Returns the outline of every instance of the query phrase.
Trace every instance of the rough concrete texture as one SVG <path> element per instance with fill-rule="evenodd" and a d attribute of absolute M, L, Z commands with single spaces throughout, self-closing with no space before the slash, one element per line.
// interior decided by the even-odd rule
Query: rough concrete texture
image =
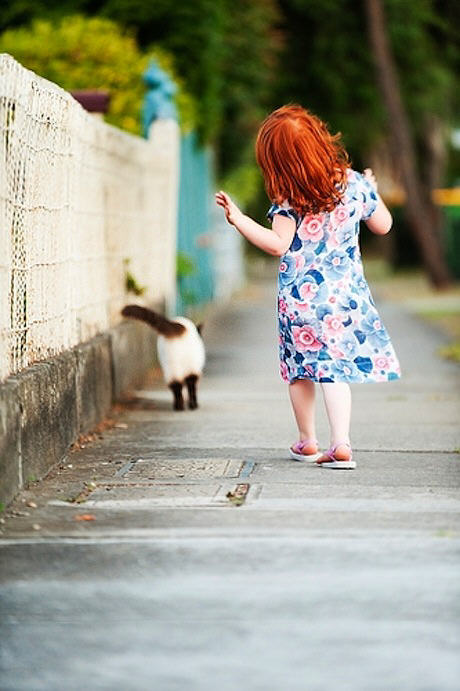
<path fill-rule="evenodd" d="M 0 609 L 3 645 L 2 689 L 66 689 L 231 691 L 241 688 L 252 690 L 447 691 L 458 689 L 460 508 L 459 501 L 459 367 L 436 358 L 435 351 L 444 338 L 396 305 L 378 303 L 402 363 L 404 378 L 392 384 L 354 386 L 353 441 L 358 467 L 356 471 L 332 471 L 288 460 L 286 449 L 296 436 L 285 385 L 278 378 L 273 289 L 258 285 L 218 313 L 204 326 L 209 358 L 197 411 L 172 412 L 170 392 L 161 384 L 138 392 L 138 402 L 125 410 L 102 438 L 71 454 L 43 482 L 20 494 L 5 522 L 0 547 L 3 604 Z M 318 435 L 323 447 L 328 443 L 326 419 L 318 390 Z M 226 495 L 240 487 L 247 497 L 240 507 Z"/>
<path fill-rule="evenodd" d="M 138 384 L 155 359 L 155 332 L 142 324 L 126 322 L 104 334 L 46 361 L 38 363 L 0 384 L 0 502 L 7 505 L 21 488 L 43 477 L 55 463 L 61 460 L 77 437 L 94 428 L 108 412 L 115 398 Z"/>
<path fill-rule="evenodd" d="M 20 413 L 18 391 L 18 381 L 10 380 L 0 386 L 0 483 L 2 490 L 0 501 L 5 505 L 16 493 L 20 485 L 20 469 L 18 460 L 20 456 Z"/>
<path fill-rule="evenodd" d="M 75 348 L 75 352 L 77 360 L 76 379 L 77 410 L 79 433 L 83 434 L 94 428 L 107 413 L 111 406 L 113 398 L 112 393 L 112 384 L 111 349 L 109 339 L 105 336 L 100 336 Z"/>
<path fill-rule="evenodd" d="M 21 451 L 20 462 L 23 482 L 28 483 L 42 477 L 54 462 L 62 457 L 78 433 L 77 411 L 75 402 L 77 398 L 75 377 L 76 363 L 75 353 L 71 351 L 62 354 L 49 361 L 29 367 L 18 378 L 19 388 L 18 392 L 21 414 Z"/>

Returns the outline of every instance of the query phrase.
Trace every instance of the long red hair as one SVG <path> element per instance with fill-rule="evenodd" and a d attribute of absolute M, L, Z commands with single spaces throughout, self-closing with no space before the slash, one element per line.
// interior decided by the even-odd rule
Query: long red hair
<path fill-rule="evenodd" d="M 324 122 L 299 105 L 291 104 L 277 109 L 264 120 L 259 130 L 256 142 L 256 158 L 264 177 L 266 191 L 272 202 L 280 204 L 286 199 L 299 214 L 316 213 L 333 210 L 342 198 L 346 182 L 346 170 L 350 164 L 348 155 L 340 141 L 340 134 L 331 135 Z"/>

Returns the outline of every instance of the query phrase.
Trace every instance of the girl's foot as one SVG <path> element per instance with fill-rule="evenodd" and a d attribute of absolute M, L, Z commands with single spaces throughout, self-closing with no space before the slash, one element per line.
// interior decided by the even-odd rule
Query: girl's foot
<path fill-rule="evenodd" d="M 310 457 L 317 455 L 318 451 L 318 442 L 315 440 L 310 440 L 306 439 L 297 442 L 289 448 L 290 456 L 293 460 L 299 461 L 310 460 L 310 461 L 315 460 Z"/>
<path fill-rule="evenodd" d="M 321 467 L 336 469 L 356 469 L 356 462 L 352 460 L 352 450 L 350 444 L 346 442 L 343 442 L 331 447 L 315 462 Z"/>

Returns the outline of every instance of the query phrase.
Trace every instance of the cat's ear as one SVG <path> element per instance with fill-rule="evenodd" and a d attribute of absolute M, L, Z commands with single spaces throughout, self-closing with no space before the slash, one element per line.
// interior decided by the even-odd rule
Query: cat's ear
<path fill-rule="evenodd" d="M 202 333 L 202 332 L 204 324 L 201 322 L 195 326 L 201 337 Z"/>

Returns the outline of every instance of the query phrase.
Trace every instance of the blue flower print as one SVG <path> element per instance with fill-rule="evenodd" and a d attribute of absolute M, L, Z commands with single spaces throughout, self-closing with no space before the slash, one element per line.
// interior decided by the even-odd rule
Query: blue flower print
<path fill-rule="evenodd" d="M 344 359 L 338 359 L 332 363 L 331 368 L 333 374 L 337 381 L 347 381 L 352 382 L 357 379 L 359 379 L 359 374 L 357 366 L 352 361 Z"/>
<path fill-rule="evenodd" d="M 356 231 L 354 224 L 349 225 L 345 225 L 337 228 L 335 232 L 337 240 L 341 246 L 343 246 L 351 242 L 354 238 Z"/>
<path fill-rule="evenodd" d="M 362 327 L 371 345 L 378 347 L 384 347 L 390 340 L 388 335 L 376 311 L 369 309 L 362 321 Z"/>
<path fill-rule="evenodd" d="M 296 232 L 288 251 L 292 252 L 297 251 L 302 248 L 302 242 L 298 236 Z"/>
<path fill-rule="evenodd" d="M 342 278 L 348 269 L 349 262 L 349 258 L 345 251 L 334 249 L 324 257 L 323 264 L 325 272 L 327 278 L 334 280 L 338 280 Z"/>
<path fill-rule="evenodd" d="M 285 254 L 280 263 L 279 268 L 279 280 L 280 284 L 285 286 L 291 284 L 295 280 L 296 276 L 296 262 L 294 257 Z"/>
<path fill-rule="evenodd" d="M 353 278 L 353 284 L 351 288 L 352 292 L 358 294 L 363 294 L 367 293 L 369 289 L 366 281 L 363 275 L 355 275 Z"/>
<path fill-rule="evenodd" d="M 318 281 L 318 277 L 313 275 L 310 273 L 306 274 L 300 281 L 298 285 L 298 291 L 301 300 L 307 302 L 314 302 L 315 304 L 319 304 L 325 301 L 328 296 L 328 289 L 324 280 L 319 272 L 314 272 L 320 276 L 322 281 Z"/>
<path fill-rule="evenodd" d="M 369 357 L 358 356 L 353 360 L 359 370 L 367 375 L 367 374 L 371 373 L 373 368 L 373 364 L 371 358 Z"/>
<path fill-rule="evenodd" d="M 273 222 L 274 215 L 279 214 L 288 218 L 290 218 L 296 222 L 296 227 L 299 223 L 299 218 L 297 214 L 293 208 L 289 206 L 285 207 L 279 204 L 272 204 L 266 215 L 269 220 Z"/>
<path fill-rule="evenodd" d="M 380 318 L 364 274 L 359 245 L 360 220 L 369 217 L 375 209 L 376 195 L 371 185 L 357 172 L 349 169 L 341 203 L 330 212 L 323 212 L 310 217 L 295 214 L 287 200 L 271 207 L 269 214 L 271 220 L 277 212 L 295 220 L 296 228 L 290 247 L 280 259 L 278 288 L 279 350 L 282 379 L 291 383 L 298 379 L 308 379 L 318 382 L 378 382 L 396 380 L 400 375 L 399 363 L 388 334 Z"/>
<path fill-rule="evenodd" d="M 333 311 L 331 305 L 327 304 L 319 304 L 316 309 L 316 317 L 320 320 L 324 320 L 324 317 L 329 314 L 332 314 Z"/>
<path fill-rule="evenodd" d="M 302 251 L 302 255 L 305 261 L 304 268 L 302 269 L 302 273 L 304 272 L 308 272 L 310 266 L 314 264 L 316 257 L 314 251 L 311 250 L 304 246 Z"/>
<path fill-rule="evenodd" d="M 345 356 L 351 359 L 356 354 L 358 347 L 358 342 L 354 336 L 347 333 L 344 338 L 340 341 L 339 345 L 340 349 L 344 352 Z"/>

